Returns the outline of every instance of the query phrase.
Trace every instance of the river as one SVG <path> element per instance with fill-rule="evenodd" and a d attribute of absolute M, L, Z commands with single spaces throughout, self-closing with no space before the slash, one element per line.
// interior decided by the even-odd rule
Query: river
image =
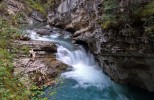
<path fill-rule="evenodd" d="M 59 77 L 62 81 L 55 86 L 52 86 L 45 89 L 45 94 L 43 97 L 49 98 L 47 99 L 52 100 L 154 100 L 154 94 L 148 92 L 137 88 L 125 85 L 121 85 L 112 81 L 108 76 L 104 74 L 98 63 L 96 61 L 93 55 L 89 50 L 85 50 L 83 46 L 79 45 L 75 45 L 71 43 L 69 38 L 63 37 L 60 36 L 56 34 L 48 36 L 39 36 L 35 31 L 29 30 L 28 31 L 30 34 L 31 39 L 39 41 L 39 40 L 44 41 L 49 41 L 53 42 L 57 44 L 57 51 L 56 56 L 57 60 L 58 60 L 68 65 L 68 69 L 67 71 L 62 73 Z"/>

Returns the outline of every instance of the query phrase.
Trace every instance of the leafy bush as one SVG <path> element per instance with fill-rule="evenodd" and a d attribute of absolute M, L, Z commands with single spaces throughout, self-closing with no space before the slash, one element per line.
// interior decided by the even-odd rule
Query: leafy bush
<path fill-rule="evenodd" d="M 154 1 L 151 2 L 146 5 L 144 6 L 146 7 L 141 8 L 141 10 L 139 14 L 143 17 L 148 17 L 154 15 Z"/>
<path fill-rule="evenodd" d="M 0 100 L 27 100 L 31 99 L 36 100 L 36 99 L 41 100 L 37 98 L 43 93 L 43 88 L 37 87 L 35 84 L 32 88 L 30 85 L 30 89 L 27 89 L 27 87 L 25 87 L 24 83 L 21 82 L 18 78 L 18 77 L 13 75 L 13 70 L 14 68 L 12 62 L 14 56 L 13 55 L 15 54 L 10 54 L 15 51 L 14 50 L 18 51 L 17 50 L 16 48 L 13 48 L 17 46 L 12 45 L 13 42 L 16 37 L 20 37 L 19 32 L 17 28 L 19 28 L 19 19 L 24 16 L 25 13 L 19 12 L 18 12 L 14 15 L 9 15 L 8 17 L 8 14 L 5 8 L 6 8 L 6 6 L 4 2 L 2 3 L 1 1 L 0 8 L 0 48 Z M 29 12 L 30 9 L 31 11 L 34 9 L 44 14 L 47 14 L 46 10 L 48 6 L 53 6 L 53 0 L 47 0 L 46 3 L 41 3 L 45 1 L 43 0 L 27 0 L 22 2 L 26 2 L 27 5 L 26 6 Z M 25 46 L 24 45 L 21 49 L 21 52 L 22 50 L 24 54 L 27 54 L 29 50 L 29 48 Z M 43 100 L 47 100 L 46 98 L 42 99 Z M 30 8 L 27 7 L 27 6 L 32 7 Z M 35 90 L 33 87 L 36 87 Z M 50 3 L 49 5 L 47 4 Z"/>
<path fill-rule="evenodd" d="M 151 2 L 145 5 L 143 6 L 145 7 L 140 7 L 134 11 L 134 15 L 138 17 L 138 19 L 140 19 L 142 23 L 142 25 L 144 29 L 144 33 L 146 34 L 152 38 L 154 38 L 154 1 L 151 1 Z"/>
<path fill-rule="evenodd" d="M 13 38 L 13 34 L 17 33 L 17 31 L 9 25 L 9 22 L 1 18 L 0 21 L 0 28 L 1 26 L 0 31 L 0 99 L 3 100 L 19 100 L 24 99 L 22 100 L 27 100 L 29 99 L 29 95 L 30 93 L 26 88 L 18 79 L 13 76 L 13 69 L 12 60 L 12 56 L 9 51 L 10 51 L 11 47 L 11 43 Z"/>
<path fill-rule="evenodd" d="M 117 0 L 105 0 L 103 4 L 103 9 L 102 22 L 103 22 L 102 25 L 103 29 L 107 29 L 112 26 L 116 25 L 118 23 L 117 16 L 116 14 L 119 7 L 118 2 L 115 1 Z"/>
<path fill-rule="evenodd" d="M 26 0 L 26 2 L 25 0 L 26 4 L 32 8 L 31 11 L 32 9 L 36 10 L 45 15 L 47 14 L 47 9 L 49 9 L 47 8 L 52 9 L 54 5 L 54 0 Z"/>

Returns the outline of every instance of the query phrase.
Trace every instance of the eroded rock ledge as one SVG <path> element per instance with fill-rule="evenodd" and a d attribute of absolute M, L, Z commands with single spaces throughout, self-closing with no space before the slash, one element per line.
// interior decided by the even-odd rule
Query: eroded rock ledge
<path fill-rule="evenodd" d="M 153 86 L 154 80 L 154 66 L 153 68 L 154 62 L 154 56 L 140 55 L 129 56 L 125 55 L 120 56 L 114 55 L 104 55 L 102 56 L 98 56 L 99 60 L 100 62 L 101 60 L 102 67 L 104 72 L 108 74 L 114 81 L 122 83 L 126 83 L 137 86 L 138 87 L 142 87 L 140 88 L 146 89 L 150 91 L 153 91 L 154 89 L 154 84 Z"/>
<path fill-rule="evenodd" d="M 16 49 L 17 49 L 17 55 L 15 60 L 14 61 L 14 67 L 15 65 L 14 71 L 14 75 L 18 76 L 19 79 L 25 83 L 27 83 L 26 84 L 28 88 L 30 83 L 31 85 L 31 82 L 35 82 L 38 86 L 47 85 L 55 84 L 55 79 L 60 72 L 65 70 L 66 69 L 66 65 L 61 63 L 62 62 L 57 61 L 55 57 L 56 49 L 55 45 L 54 44 L 50 42 L 38 41 L 34 41 L 28 40 L 30 41 L 24 41 L 19 40 L 15 41 L 15 44 L 18 45 Z M 29 50 L 33 50 L 36 54 L 36 56 L 34 60 L 32 60 L 32 58 L 29 53 Z M 28 49 L 26 52 L 22 52 L 26 49 L 23 50 L 23 48 L 27 48 Z"/>
<path fill-rule="evenodd" d="M 59 26 L 67 30 L 70 30 L 75 33 L 73 39 L 86 41 L 89 45 L 91 50 L 96 56 L 100 62 L 104 71 L 114 80 L 121 83 L 128 83 L 154 92 L 154 66 L 153 68 L 154 62 L 153 56 L 154 48 L 154 43 L 153 38 L 151 39 L 146 32 L 148 32 L 150 28 L 151 24 L 147 25 L 147 28 L 140 26 L 144 21 L 138 21 L 138 15 L 136 19 L 127 22 L 127 24 L 137 25 L 135 27 L 131 27 L 131 25 L 124 25 L 124 23 L 120 23 L 119 25 L 115 25 L 115 28 L 107 30 L 103 29 L 101 25 L 102 17 L 104 14 L 102 5 L 105 0 L 55 0 L 55 7 L 54 12 L 52 11 L 48 13 L 47 22 L 51 25 Z M 66 66 L 55 60 L 55 55 L 54 57 L 55 49 L 53 44 L 43 42 L 29 41 L 16 41 L 17 44 L 22 45 L 27 45 L 30 49 L 34 49 L 37 52 L 35 61 L 30 61 L 31 58 L 19 50 L 18 55 L 15 61 L 15 74 L 21 76 L 25 76 L 20 79 L 29 81 L 29 78 L 41 84 L 48 83 L 52 83 L 52 78 L 48 77 L 54 77 L 60 67 L 58 66 Z M 120 8 L 116 10 L 117 14 L 122 14 L 123 12 L 130 13 L 128 9 L 133 2 L 137 3 L 137 5 L 142 4 L 140 5 L 145 6 L 143 4 L 153 0 L 115 0 L 120 4 Z M 25 6 L 21 0 L 5 0 L 8 4 L 8 8 L 6 11 L 10 15 L 15 15 L 19 11 L 25 11 Z M 43 15 L 43 17 L 35 11 L 30 17 L 25 14 L 25 19 L 22 19 L 21 23 L 25 23 L 32 24 L 34 23 L 34 19 L 41 22 L 46 20 Z M 125 29 L 120 32 L 119 29 L 114 29 L 119 26 Z M 105 23 L 107 24 L 111 24 L 103 27 L 114 26 L 112 23 Z M 145 15 L 147 14 L 143 14 L 142 17 L 150 17 Z M 51 50 L 53 52 L 48 53 L 47 50 Z M 40 33 L 40 34 L 44 34 L 44 31 Z M 143 10 L 144 13 L 147 9 Z M 138 22 L 131 23 L 135 21 L 134 20 Z M 128 31 L 134 31 L 129 33 Z M 47 70 L 51 68 L 53 70 Z M 45 44 L 47 46 L 44 48 Z M 29 70 L 26 69 L 29 68 Z"/>
<path fill-rule="evenodd" d="M 61 26 L 65 29 L 71 29 L 75 30 L 73 37 L 76 40 L 81 40 L 86 41 L 89 45 L 91 50 L 96 56 L 102 66 L 104 72 L 108 74 L 112 79 L 118 82 L 123 83 L 131 84 L 145 89 L 154 92 L 154 66 L 153 68 L 154 61 L 153 57 L 154 53 L 154 42 L 152 36 L 150 36 L 146 32 L 145 26 L 141 24 L 145 23 L 139 19 L 143 17 L 149 18 L 149 13 L 148 16 L 140 14 L 140 12 L 138 12 L 141 16 L 134 17 L 125 23 L 119 20 L 116 24 L 112 23 L 112 19 L 102 22 L 102 16 L 106 17 L 112 16 L 114 18 L 127 15 L 132 16 L 139 10 L 132 10 L 131 7 L 133 5 L 145 5 L 145 9 L 143 6 L 143 12 L 147 11 L 146 5 L 153 0 L 140 0 L 136 1 L 126 0 L 128 1 L 120 0 L 121 1 L 113 0 L 65 0 L 60 2 L 56 1 L 57 8 L 55 8 L 55 12 L 48 13 L 48 23 L 51 25 Z M 104 3 L 105 1 L 107 6 L 109 6 L 105 9 L 110 9 L 111 12 L 108 11 L 105 16 Z M 118 8 L 114 9 L 110 6 L 114 6 L 116 2 L 118 5 Z M 107 5 L 107 2 L 112 5 Z M 115 2 L 113 4 L 113 1 L 117 1 Z"/>

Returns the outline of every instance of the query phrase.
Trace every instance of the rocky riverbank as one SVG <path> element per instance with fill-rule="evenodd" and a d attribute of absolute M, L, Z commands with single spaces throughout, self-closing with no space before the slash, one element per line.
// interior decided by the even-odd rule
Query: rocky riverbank
<path fill-rule="evenodd" d="M 153 65 L 154 55 L 153 27 L 154 17 L 154 8 L 153 10 L 154 2 L 151 0 L 133 0 L 122 0 L 118 1 L 114 0 L 55 0 L 54 3 L 54 9 L 50 10 L 46 14 L 41 12 L 43 10 L 37 9 L 33 12 L 29 12 L 29 14 L 22 14 L 25 16 L 19 21 L 27 24 L 33 24 L 37 21 L 42 22 L 47 22 L 51 26 L 53 25 L 73 33 L 73 40 L 81 40 L 87 42 L 92 53 L 94 53 L 102 66 L 103 71 L 108 75 L 114 80 L 121 83 L 131 84 L 136 86 L 154 92 L 154 69 Z M 36 74 L 32 75 L 33 79 L 41 83 L 45 83 L 48 82 L 48 77 L 52 76 L 51 73 L 46 75 L 43 74 L 45 73 L 40 70 L 51 72 L 47 69 L 58 65 L 52 65 L 52 63 L 61 64 L 61 63 L 51 59 L 55 59 L 52 51 L 50 58 L 49 56 L 45 56 L 47 52 L 46 53 L 45 49 L 39 48 L 37 52 L 38 52 L 36 61 L 31 62 L 30 57 L 19 57 L 16 62 L 17 69 L 19 68 L 20 70 L 19 72 L 25 71 L 28 73 L 32 71 L 33 72 L 37 71 L 41 73 L 39 77 Z M 22 1 L 9 0 L 7 1 L 8 7 L 8 11 L 10 15 L 16 15 L 16 13 L 25 11 L 26 7 L 27 7 L 26 3 Z M 47 30 L 39 31 L 39 34 L 47 34 L 52 32 Z M 32 68 L 27 72 L 26 68 L 20 67 L 21 66 L 31 66 Z M 21 46 L 26 41 L 18 41 Z M 41 46 L 42 43 L 38 43 L 38 44 L 34 42 L 34 46 L 35 45 Z M 43 62 L 41 66 L 35 65 L 35 63 L 40 63 Z M 31 45 L 31 40 L 27 45 Z M 38 54 L 42 52 L 43 50 L 44 54 Z M 10 9 L 14 6 L 14 10 Z M 24 6 L 20 7 L 21 3 Z M 34 49 L 32 46 L 30 49 Z M 42 4 L 46 2 L 45 0 Z M 29 7 L 32 8 L 33 6 Z M 43 75 L 44 77 L 40 76 Z"/>
<path fill-rule="evenodd" d="M 76 40 L 82 40 L 88 43 L 91 50 L 96 56 L 99 60 L 100 64 L 102 65 L 103 71 L 107 74 L 114 80 L 121 83 L 125 83 L 137 86 L 146 89 L 150 91 L 154 91 L 154 70 L 153 63 L 154 65 L 153 50 L 154 52 L 153 39 L 151 33 L 147 33 L 147 27 L 149 32 L 153 32 L 151 26 L 153 25 L 147 21 L 152 19 L 154 12 L 146 13 L 152 9 L 154 3 L 149 0 L 147 1 L 142 0 L 133 2 L 121 0 L 122 1 L 102 0 L 67 0 L 60 2 L 56 2 L 57 8 L 55 8 L 55 12 L 48 14 L 48 22 L 51 25 L 59 26 L 69 31 L 74 32 L 73 37 Z M 141 5 L 144 5 L 143 9 Z"/>
<path fill-rule="evenodd" d="M 19 79 L 25 83 L 26 83 L 27 88 L 31 83 L 35 82 L 38 86 L 47 85 L 55 84 L 55 79 L 57 75 L 59 75 L 60 72 L 65 70 L 67 66 L 56 60 L 55 56 L 56 50 L 56 48 L 54 44 L 50 42 L 38 41 L 31 41 L 33 40 L 25 41 L 17 40 L 16 42 L 15 40 L 15 45 L 17 45 L 17 48 L 15 49 L 18 49 L 16 53 L 17 54 L 15 59 L 14 60 L 14 66 L 15 66 L 14 70 L 14 74 L 16 77 L 17 75 Z M 34 54 L 35 52 L 35 56 L 34 59 L 31 55 L 31 51 L 32 49 Z M 26 53 L 22 51 L 25 51 L 21 48 L 26 48 L 28 49 Z"/>
<path fill-rule="evenodd" d="M 37 84 L 35 85 L 40 86 L 47 85 L 45 86 L 57 84 L 56 83 L 55 79 L 62 71 L 66 70 L 66 65 L 56 60 L 56 45 L 51 42 L 38 41 L 32 40 L 28 37 L 20 33 L 19 36 L 17 36 L 16 40 L 12 42 L 13 47 L 10 48 L 12 48 L 11 52 L 14 56 L 15 54 L 13 61 L 14 69 L 13 73 L 15 77 L 19 79 L 26 87 L 30 88 L 31 84 Z M 33 29 L 35 28 L 36 33 L 39 35 L 48 35 L 58 33 L 61 35 L 64 34 L 68 34 L 68 32 L 65 32 L 58 28 L 47 26 L 44 29 L 44 22 L 46 26 L 46 13 L 45 8 L 38 4 L 36 4 L 30 0 L 29 1 L 17 0 L 2 0 L 4 1 L 0 1 L 1 2 L 1 6 L 0 7 L 4 7 L 0 10 L 3 10 L 0 16 L 6 20 L 11 20 L 10 22 L 12 23 L 14 28 L 14 26 L 19 28 L 19 25 L 23 26 L 26 28 L 21 28 L 25 31 L 27 29 Z M 43 1 L 42 4 L 46 4 L 46 1 Z M 22 33 L 25 34 L 27 33 Z"/>

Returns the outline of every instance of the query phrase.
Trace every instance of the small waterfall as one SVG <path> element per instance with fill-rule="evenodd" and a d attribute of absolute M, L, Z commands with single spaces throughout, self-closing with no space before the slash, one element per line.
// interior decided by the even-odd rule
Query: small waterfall
<path fill-rule="evenodd" d="M 70 50 L 66 48 L 61 45 L 58 45 L 57 47 L 57 51 L 56 56 L 58 60 L 72 67 L 72 70 L 70 71 L 65 72 L 61 74 L 62 77 L 68 79 L 76 80 L 77 82 L 78 83 L 74 86 L 72 87 L 77 88 L 81 88 L 79 87 L 86 89 L 89 87 L 96 87 L 98 91 L 105 91 L 103 95 L 102 93 L 103 98 L 107 98 L 102 100 L 128 100 L 128 98 L 122 94 L 126 91 L 120 86 L 121 85 L 116 84 L 110 80 L 110 78 L 104 74 L 99 66 L 99 65 L 95 60 L 93 55 L 82 47 L 83 46 L 79 46 L 78 49 L 71 51 Z M 112 96 L 113 94 L 113 98 Z"/>
<path fill-rule="evenodd" d="M 57 54 L 56 52 L 57 59 L 73 68 L 71 69 L 73 70 L 66 72 L 62 73 L 61 77 L 75 80 L 78 82 L 78 86 L 86 88 L 86 87 L 91 86 L 98 87 L 96 88 L 102 89 L 106 87 L 111 86 L 111 81 L 102 71 L 98 64 L 95 60 L 92 54 L 86 50 L 81 46 L 75 46 L 71 43 L 67 41 L 64 40 L 64 36 L 63 38 L 59 38 L 56 34 L 54 35 L 46 36 L 48 35 L 43 36 L 39 36 L 35 31 L 31 30 L 27 30 L 28 33 L 30 33 L 29 36 L 32 40 L 45 41 L 50 41 L 60 45 L 57 45 Z M 77 88 L 77 85 L 76 86 Z"/>
<path fill-rule="evenodd" d="M 103 73 L 101 69 L 99 68 L 98 64 L 95 60 L 93 56 L 90 52 L 87 53 L 85 49 L 81 46 L 79 46 L 79 48 L 77 50 L 71 51 L 64 47 L 60 45 L 59 45 L 57 49 L 57 59 L 68 65 L 72 67 L 72 70 L 67 72 L 62 73 L 61 77 L 72 79 L 77 81 L 79 86 L 85 88 L 89 86 L 95 86 L 100 89 L 104 88 L 111 85 L 111 82 L 109 78 L 104 74 Z"/>
<path fill-rule="evenodd" d="M 31 39 L 32 40 L 44 41 L 48 41 L 55 42 L 55 40 L 53 40 L 59 36 L 57 34 L 49 36 L 47 35 L 42 36 L 42 37 L 37 34 L 34 30 L 26 30 L 27 33 L 30 33 L 28 35 Z"/>
<path fill-rule="evenodd" d="M 153 95 L 146 96 L 145 92 L 141 92 L 139 95 L 138 92 L 131 91 L 126 89 L 128 88 L 123 86 L 115 83 L 116 82 L 111 81 L 109 77 L 104 74 L 99 65 L 95 60 L 93 55 L 89 52 L 79 45 L 77 46 L 71 43 L 69 38 L 59 36 L 59 35 L 56 34 L 39 36 L 35 31 L 31 30 L 27 30 L 26 33 L 30 33 L 28 35 L 32 40 L 41 41 L 50 41 L 53 43 L 57 44 L 57 51 L 56 56 L 57 60 L 58 60 L 70 66 L 71 70 L 65 72 L 60 75 L 64 78 L 64 83 L 61 88 L 57 89 L 57 94 L 53 96 L 48 95 L 48 91 L 51 91 L 49 87 L 46 91 L 45 97 L 49 98 L 49 100 L 54 100 L 52 99 L 56 98 L 56 100 L 151 100 L 151 97 L 154 98 Z"/>

